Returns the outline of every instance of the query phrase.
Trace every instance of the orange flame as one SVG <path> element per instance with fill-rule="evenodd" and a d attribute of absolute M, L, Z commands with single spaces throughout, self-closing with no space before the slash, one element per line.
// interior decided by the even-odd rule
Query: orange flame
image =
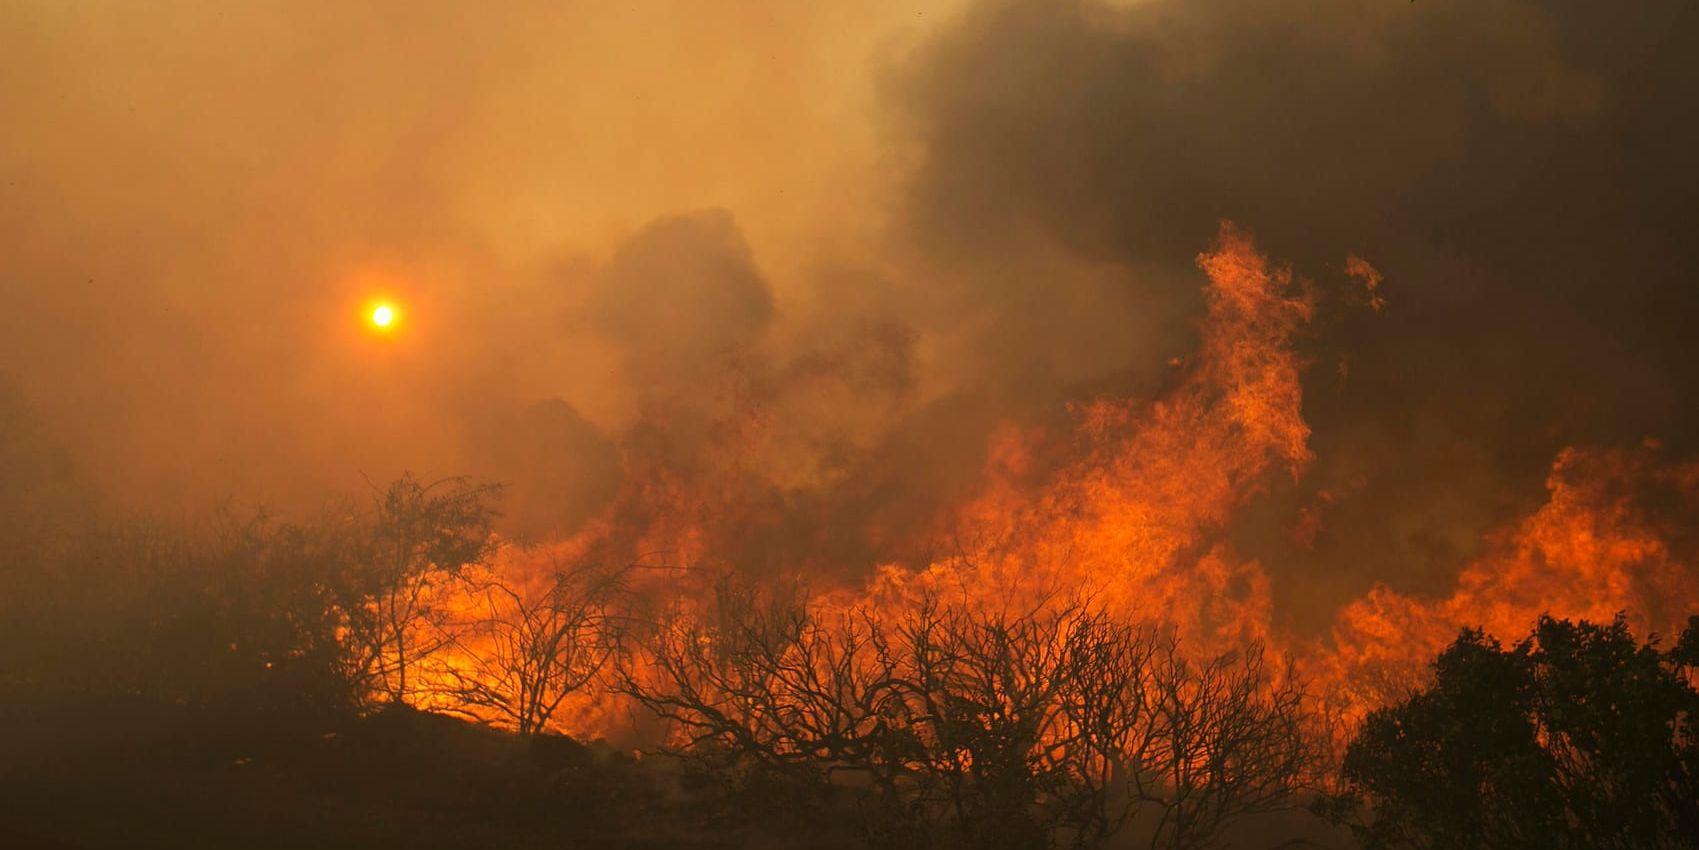
<path fill-rule="evenodd" d="M 1539 614 L 1607 620 L 1621 610 L 1641 632 L 1668 630 L 1699 608 L 1699 544 L 1678 519 L 1699 514 L 1699 464 L 1670 465 L 1653 445 L 1630 450 L 1565 450 L 1552 466 L 1546 505 L 1490 539 L 1490 555 L 1464 567 L 1451 596 L 1425 601 L 1379 586 L 1345 608 L 1325 641 L 1284 633 L 1273 625 L 1270 578 L 1256 561 L 1239 558 L 1220 536 L 1236 510 L 1282 476 L 1298 479 L 1312 460 L 1299 380 L 1305 365 L 1297 347 L 1316 310 L 1313 289 L 1257 252 L 1247 234 L 1223 223 L 1215 248 L 1197 259 L 1207 279 L 1200 349 L 1176 374 L 1171 389 L 1153 399 L 1101 398 L 1075 405 L 1072 431 L 1060 435 L 1005 426 L 990 442 L 980 493 L 944 518 L 938 540 L 948 555 L 923 565 L 884 564 L 865 587 L 830 590 L 814 600 L 820 607 L 902 611 L 920 592 L 980 604 L 1082 595 L 1119 616 L 1166 625 L 1198 652 L 1223 651 L 1253 640 L 1300 658 L 1303 672 L 1331 697 L 1346 722 L 1418 683 L 1424 663 L 1464 626 L 1481 626 L 1504 639 L 1523 635 Z M 644 589 L 679 598 L 690 567 L 714 558 L 718 541 L 761 534 L 767 506 L 735 484 L 757 474 L 744 461 L 768 424 L 758 414 L 726 426 L 719 452 L 687 472 L 653 465 L 629 467 L 627 489 L 603 517 L 579 535 L 554 547 L 555 556 L 581 560 L 596 553 L 640 563 L 661 552 L 675 569 L 637 578 Z M 605 734 L 625 715 L 615 699 L 588 693 L 559 715 L 556 725 L 580 734 Z M 1380 272 L 1353 256 L 1345 271 L 1360 283 L 1372 309 L 1381 309 Z M 1297 517 L 1291 533 L 1314 537 L 1319 517 L 1311 511 Z"/>
<path fill-rule="evenodd" d="M 1632 449 L 1597 450 L 1567 449 L 1560 453 L 1547 480 L 1548 501 L 1512 528 L 1495 536 L 1493 552 L 1464 568 L 1450 597 L 1425 602 L 1379 586 L 1341 612 L 1333 637 L 1337 650 L 1329 675 L 1342 683 L 1394 685 L 1391 692 L 1416 681 L 1423 663 L 1466 627 L 1478 627 L 1505 640 L 1527 634 L 1540 614 L 1607 622 L 1621 612 L 1639 634 L 1670 633 L 1699 608 L 1699 551 L 1681 519 L 1699 515 L 1699 464 L 1665 464 L 1655 443 Z"/>

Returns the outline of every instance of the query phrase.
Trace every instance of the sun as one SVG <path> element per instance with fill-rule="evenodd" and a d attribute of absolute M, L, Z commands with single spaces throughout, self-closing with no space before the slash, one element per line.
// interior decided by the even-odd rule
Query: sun
<path fill-rule="evenodd" d="M 386 330 L 392 327 L 397 319 L 397 311 L 392 305 L 385 303 L 379 303 L 372 308 L 368 317 L 371 324 L 377 329 Z"/>

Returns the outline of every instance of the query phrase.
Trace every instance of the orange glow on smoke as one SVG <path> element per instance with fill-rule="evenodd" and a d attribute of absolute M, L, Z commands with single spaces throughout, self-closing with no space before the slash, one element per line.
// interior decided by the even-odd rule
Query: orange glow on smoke
<path fill-rule="evenodd" d="M 1433 600 L 1414 599 L 1380 585 L 1342 611 L 1333 637 L 1337 653 L 1326 659 L 1331 677 L 1342 684 L 1368 690 L 1362 700 L 1372 704 L 1389 695 L 1373 693 L 1375 685 L 1401 687 L 1417 679 L 1425 662 L 1465 627 L 1480 627 L 1504 640 L 1525 635 L 1540 614 L 1607 622 L 1621 612 L 1639 634 L 1671 635 L 1699 604 L 1699 555 L 1690 530 L 1681 527 L 1699 512 L 1699 464 L 1674 465 L 1663 462 L 1657 445 L 1649 443 L 1634 449 L 1595 450 L 1567 449 L 1557 457 L 1547 481 L 1548 500 L 1537 511 L 1494 536 L 1491 553 L 1464 568 L 1451 595 Z"/>
<path fill-rule="evenodd" d="M 1463 627 L 1478 625 L 1507 640 L 1525 634 L 1539 613 L 1605 620 L 1624 610 L 1639 632 L 1668 631 L 1699 606 L 1699 542 L 1675 518 L 1699 515 L 1699 465 L 1670 466 L 1652 445 L 1629 450 L 1567 449 L 1553 463 L 1545 505 L 1490 538 L 1488 555 L 1464 567 L 1449 597 L 1416 599 L 1380 585 L 1345 608 L 1325 640 L 1293 636 L 1274 626 L 1271 579 L 1258 563 L 1233 551 L 1221 534 L 1238 509 L 1279 481 L 1300 479 L 1312 460 L 1300 381 L 1305 364 L 1297 349 L 1315 312 L 1316 289 L 1260 254 L 1246 234 L 1224 223 L 1213 250 L 1199 256 L 1206 305 L 1199 351 L 1181 364 L 1170 389 L 1154 398 L 1098 398 L 1073 405 L 1073 426 L 1057 434 L 1005 426 L 989 444 L 979 493 L 943 519 L 930 564 L 884 564 L 865 587 L 833 589 L 815 598 L 816 606 L 898 612 L 921 590 L 971 604 L 1086 596 L 1114 614 L 1169 627 L 1194 651 L 1217 653 L 1256 639 L 1293 658 L 1335 712 L 1347 722 L 1420 680 L 1425 663 Z M 600 556 L 629 564 L 663 560 L 672 568 L 641 580 L 684 605 L 693 567 L 712 560 L 725 530 L 756 534 L 773 511 L 741 494 L 747 452 L 764 438 L 764 422 L 757 416 L 728 428 L 721 456 L 707 458 L 691 473 L 630 463 L 626 488 L 605 515 L 551 551 L 557 560 Z M 589 695 L 562 709 L 554 725 L 581 734 L 602 734 L 625 715 L 610 697 Z M 1381 275 L 1363 259 L 1350 257 L 1345 271 L 1362 288 L 1347 300 L 1379 311 Z M 1311 510 L 1293 518 L 1293 535 L 1313 539 L 1323 519 Z"/>
<path fill-rule="evenodd" d="M 992 449 L 985 493 L 961 510 L 953 537 L 967 542 L 965 549 L 929 567 L 936 580 L 949 581 L 964 570 L 987 592 L 1082 590 L 1124 615 L 1167 621 L 1203 645 L 1268 636 L 1268 580 L 1255 562 L 1243 562 L 1211 538 L 1239 504 L 1261 490 L 1270 475 L 1299 476 L 1309 461 L 1308 429 L 1301 416 L 1300 363 L 1290 345 L 1312 315 L 1311 297 L 1286 269 L 1271 267 L 1242 232 L 1224 225 L 1216 249 L 1197 258 L 1208 279 L 1202 348 L 1172 392 L 1156 400 L 1104 398 L 1075 406 L 1075 431 L 1063 438 L 1069 460 L 1034 486 L 1025 481 L 1026 468 L 1044 436 L 1008 434 Z"/>

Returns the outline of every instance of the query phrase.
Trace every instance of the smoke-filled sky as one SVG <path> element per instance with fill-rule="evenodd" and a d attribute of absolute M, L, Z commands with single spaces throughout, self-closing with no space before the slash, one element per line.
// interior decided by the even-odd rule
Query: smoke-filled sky
<path fill-rule="evenodd" d="M 632 482 L 715 482 L 712 504 L 754 516 L 724 532 L 722 557 L 764 569 L 803 565 L 853 576 L 886 559 L 925 559 L 920 533 L 975 488 L 996 433 L 1064 422 L 1070 401 L 1161 393 L 1196 347 L 1203 281 L 1193 261 L 1230 219 L 1319 292 L 1303 387 L 1314 465 L 1247 507 L 1223 534 L 1270 572 L 1287 618 L 1318 623 L 1377 579 L 1409 593 L 1440 593 L 1493 529 L 1544 500 L 1543 478 L 1563 446 L 1630 446 L 1654 437 L 1676 458 L 1699 451 L 1699 244 L 1690 231 L 1699 208 L 1699 7 L 1689 2 L 1282 0 L 379 3 L 13 1 L 0 6 L 0 372 L 7 423 L 34 420 L 85 488 L 126 509 L 170 513 L 235 500 L 301 507 L 407 470 L 505 480 L 511 530 L 565 536 L 596 516 L 641 523 L 671 497 Z M 381 296 L 405 311 L 393 334 L 370 333 L 360 311 Z M 1362 257 L 1382 275 L 1379 310 L 1346 273 L 1347 257 Z M 1294 518 L 1319 514 L 1322 531 L 1294 542 Z"/>

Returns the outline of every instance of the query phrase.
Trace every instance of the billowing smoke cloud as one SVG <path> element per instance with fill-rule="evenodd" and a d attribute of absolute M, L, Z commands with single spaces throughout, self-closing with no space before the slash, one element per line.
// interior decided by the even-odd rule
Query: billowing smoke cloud
<path fill-rule="evenodd" d="M 0 186 L 0 359 L 32 413 L 66 449 L 84 479 L 121 505 L 170 512 L 236 499 L 296 508 L 411 468 L 427 476 L 466 473 L 510 481 L 509 518 L 536 534 L 569 530 L 605 505 L 622 477 L 618 445 L 651 407 L 689 395 L 694 417 L 722 417 L 699 406 L 729 392 L 734 364 L 751 358 L 787 302 L 800 317 L 828 301 L 807 292 L 814 274 L 857 275 L 819 252 L 849 253 L 873 219 L 869 171 L 878 151 L 863 116 L 871 107 L 873 57 L 913 25 L 899 3 L 812 12 L 789 4 L 730 4 L 683 13 L 674 4 L 524 3 L 476 12 L 459 4 L 290 2 L 219 8 L 201 4 L 15 3 L 0 11 Z M 382 340 L 360 326 L 361 307 L 380 294 L 403 305 L 402 326 Z M 829 324 L 848 335 L 869 311 L 861 307 Z"/>
<path fill-rule="evenodd" d="M 234 498 L 302 506 L 406 469 L 506 480 L 509 530 L 554 538 L 600 523 L 638 550 L 653 538 L 756 571 L 796 569 L 858 577 L 883 561 L 927 562 L 941 515 L 974 495 L 995 434 L 1064 421 L 1068 402 L 1105 395 L 1148 397 L 1172 387 L 1197 350 L 1203 303 L 1195 259 L 1228 218 L 1323 291 L 1302 390 L 1314 463 L 1233 518 L 1231 546 L 1269 571 L 1279 618 L 1316 627 L 1377 580 L 1414 593 L 1442 593 L 1491 529 L 1539 504 L 1550 463 L 1563 446 L 1664 439 L 1671 455 L 1694 452 L 1699 256 L 1682 228 L 1699 198 L 1699 65 L 1689 56 L 1699 10 L 1672 0 L 1622 10 L 1585 2 L 1335 0 L 1002 0 L 890 3 L 516 4 L 478 13 L 458 3 L 10 4 L 0 20 L 0 364 L 64 463 L 6 463 L 70 476 L 128 507 L 170 511 Z M 359 326 L 360 305 L 382 293 L 407 307 L 399 333 L 380 339 Z M 1351 254 L 1384 273 L 1379 311 L 1347 272 Z"/>
<path fill-rule="evenodd" d="M 610 261 L 586 307 L 589 325 L 623 350 L 623 377 L 641 396 L 659 401 L 698 390 L 724 370 L 719 360 L 759 342 L 772 320 L 774 309 L 772 293 L 756 267 L 750 249 L 728 212 L 719 211 L 673 216 L 650 223 L 619 248 Z"/>
<path fill-rule="evenodd" d="M 898 91 L 920 160 L 908 198 L 910 233 L 929 255 L 972 266 L 997 265 L 1009 246 L 1046 238 L 1076 257 L 1131 269 L 1138 302 L 1164 306 L 1193 296 L 1196 284 L 1161 271 L 1184 268 L 1219 218 L 1252 228 L 1264 248 L 1310 275 L 1339 274 L 1348 251 L 1367 257 L 1386 275 L 1384 311 L 1354 310 L 1337 319 L 1307 379 L 1306 404 L 1318 464 L 1300 493 L 1267 502 L 1240 522 L 1240 537 L 1277 573 L 1286 611 L 1324 613 L 1377 578 L 1419 593 L 1444 588 L 1489 527 L 1541 498 L 1541 482 L 1556 451 L 1568 443 L 1624 443 L 1661 435 L 1689 451 L 1699 408 L 1692 403 L 1699 254 L 1680 230 L 1699 191 L 1699 113 L 1699 68 L 1679 33 L 1699 32 L 1699 14 L 1687 3 L 1657 3 L 1624 10 L 1580 2 L 1136 2 L 1120 4 L 1015 1 L 982 3 L 929 46 Z M 1295 501 L 1309 501 L 1323 528 L 1302 546 L 1281 544 Z"/>

